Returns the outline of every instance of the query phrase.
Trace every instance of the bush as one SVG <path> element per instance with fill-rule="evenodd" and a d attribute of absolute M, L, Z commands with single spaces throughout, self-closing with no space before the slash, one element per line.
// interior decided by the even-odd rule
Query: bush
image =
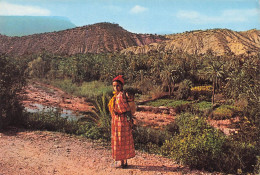
<path fill-rule="evenodd" d="M 182 99 L 186 99 L 190 96 L 192 83 L 190 80 L 186 80 L 182 81 L 179 85 L 178 89 L 175 94 L 176 99 L 180 100 Z"/>
<path fill-rule="evenodd" d="M 173 123 L 169 123 L 169 124 L 165 126 L 165 130 L 169 133 L 170 133 L 171 136 L 175 136 L 175 135 L 179 134 L 179 126 L 175 123 L 177 122 L 171 122 Z"/>
<path fill-rule="evenodd" d="M 221 106 L 217 108 L 213 111 L 212 118 L 217 120 L 230 119 L 234 114 L 234 106 L 226 105 L 221 105 Z"/>
<path fill-rule="evenodd" d="M 199 117 L 188 113 L 185 113 L 176 119 L 176 123 L 178 126 L 179 134 L 175 135 L 170 139 L 165 142 L 161 148 L 161 153 L 164 155 L 174 159 L 178 162 L 188 165 L 192 168 L 203 169 L 210 171 L 219 171 L 227 173 L 238 173 L 253 172 L 255 167 L 257 170 L 257 161 L 256 157 L 259 153 L 257 151 L 256 146 L 249 143 L 240 142 L 234 141 L 230 138 L 228 138 L 219 131 L 210 126 L 206 123 L 205 119 Z"/>
<path fill-rule="evenodd" d="M 260 156 L 257 156 L 257 162 L 255 166 L 254 167 L 254 173 L 256 174 L 260 174 Z"/>
<path fill-rule="evenodd" d="M 61 115 L 58 110 L 56 111 L 43 112 L 33 113 L 23 113 L 23 120 L 22 124 L 24 128 L 31 129 L 43 130 L 54 131 L 63 132 L 65 133 L 78 135 L 82 135 L 88 138 L 93 139 L 104 139 L 103 133 L 102 132 L 102 128 L 98 127 L 99 126 L 95 123 L 91 122 L 84 122 L 69 120 L 66 119 L 68 118 L 62 118 Z"/>
<path fill-rule="evenodd" d="M 53 131 L 58 131 L 72 134 L 76 134 L 79 129 L 79 126 L 78 126 L 76 121 L 69 121 L 65 118 L 62 118 L 60 112 L 59 114 L 59 110 L 51 110 L 47 112 L 29 113 L 23 113 L 23 123 L 22 123 L 25 128 L 32 129 L 46 130 Z"/>
<path fill-rule="evenodd" d="M 207 168 L 207 170 L 214 170 L 216 166 L 216 161 L 221 153 L 222 149 L 222 146 L 225 141 L 225 137 L 221 135 L 221 133 L 206 124 L 205 120 L 192 115 L 187 113 L 180 116 L 176 121 L 176 122 L 179 127 L 179 132 L 181 133 L 166 141 L 162 148 L 162 153 L 165 155 L 175 159 L 176 160 L 181 163 L 189 165 L 192 168 L 199 168 L 197 169 Z"/>
<path fill-rule="evenodd" d="M 207 110 L 211 108 L 212 107 L 212 103 L 210 102 L 205 101 L 201 101 L 201 102 L 194 104 L 193 107 L 201 111 Z"/>
<path fill-rule="evenodd" d="M 158 153 L 160 152 L 160 148 L 166 140 L 170 138 L 170 136 L 168 133 L 168 132 L 151 128 L 147 127 L 138 126 L 134 128 L 133 133 L 134 140 L 135 146 L 137 149 L 141 149 L 147 151 L 151 153 Z"/>
<path fill-rule="evenodd" d="M 110 96 L 104 92 L 103 92 L 102 96 L 97 96 L 95 102 L 94 101 L 95 108 L 97 111 L 93 113 L 97 116 L 98 121 L 98 125 L 102 132 L 103 137 L 107 140 L 110 140 L 111 138 L 111 118 L 110 113 L 108 108 L 108 104 L 110 99 Z"/>
<path fill-rule="evenodd" d="M 13 58 L 13 59 L 1 56 L 0 57 L 0 110 L 0 129 L 12 124 L 19 124 L 20 120 L 21 117 L 20 117 L 23 109 L 20 102 L 20 98 L 19 94 L 22 90 L 26 83 L 25 78 L 25 72 L 26 64 L 25 64 L 21 61 Z"/>
<path fill-rule="evenodd" d="M 191 90 L 191 96 L 192 96 L 194 100 L 198 100 L 198 98 L 201 102 L 202 101 L 206 100 L 207 101 L 211 99 L 212 91 L 212 86 L 195 86 L 197 87 L 192 87 Z"/>
<path fill-rule="evenodd" d="M 240 174 L 250 172 L 252 173 L 256 167 L 257 161 L 257 150 L 255 146 L 249 143 L 233 141 L 229 139 L 223 144 L 222 151 L 220 158 L 217 161 L 222 163 L 218 163 L 218 170 L 223 172 L 228 173 Z"/>

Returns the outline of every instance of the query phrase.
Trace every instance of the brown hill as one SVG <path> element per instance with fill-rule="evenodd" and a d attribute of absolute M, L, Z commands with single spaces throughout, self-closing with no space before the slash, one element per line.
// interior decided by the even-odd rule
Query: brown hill
<path fill-rule="evenodd" d="M 167 39 L 163 36 L 154 35 L 148 34 L 136 34 L 129 32 L 125 30 L 117 24 L 105 23 L 99 23 L 97 24 L 89 25 L 66 30 L 62 31 L 46 33 L 30 35 L 26 36 L 18 37 L 8 37 L 0 34 L 0 53 L 10 55 L 22 55 L 27 54 L 38 53 L 44 51 L 51 53 L 58 54 L 72 55 L 79 53 L 92 53 L 115 52 L 133 46 L 137 46 L 149 44 L 155 42 L 159 42 Z"/>
<path fill-rule="evenodd" d="M 121 53 L 133 53 L 135 54 L 153 52 L 169 52 L 182 51 L 186 52 L 190 54 L 205 54 L 208 50 L 212 50 L 216 55 L 222 55 L 226 53 L 238 55 L 242 54 L 249 53 L 249 52 L 253 54 L 259 53 L 260 47 L 260 30 L 251 30 L 243 32 L 236 32 L 231 30 L 225 29 L 212 29 L 214 30 L 196 31 L 188 32 L 180 34 L 175 34 L 166 36 L 169 40 L 164 41 L 160 43 L 153 43 L 148 45 L 142 46 L 131 47 L 121 51 Z"/>

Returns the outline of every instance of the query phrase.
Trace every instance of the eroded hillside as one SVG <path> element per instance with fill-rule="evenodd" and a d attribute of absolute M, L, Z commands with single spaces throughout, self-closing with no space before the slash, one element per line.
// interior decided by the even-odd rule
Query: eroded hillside
<path fill-rule="evenodd" d="M 132 53 L 136 54 L 152 52 L 170 52 L 181 51 L 186 52 L 190 54 L 204 54 L 209 50 L 213 51 L 217 55 L 229 54 L 233 54 L 238 55 L 248 53 L 255 54 L 259 52 L 260 46 L 260 30 L 251 30 L 243 32 L 236 32 L 231 30 L 225 29 L 213 29 L 215 30 L 195 31 L 178 34 L 169 35 L 165 36 L 170 39 L 160 43 L 153 43 L 148 45 L 131 47 L 121 51 L 121 53 Z"/>
<path fill-rule="evenodd" d="M 32 54 L 39 53 L 45 51 L 49 53 L 68 55 L 71 55 L 79 53 L 97 53 L 112 52 L 116 52 L 129 47 L 133 46 L 137 46 L 149 44 L 155 42 L 159 42 L 167 39 L 163 36 L 154 35 L 148 34 L 137 34 L 129 32 L 124 29 L 117 24 L 105 23 L 99 23 L 97 24 L 89 25 L 66 30 L 62 31 L 38 34 L 20 37 L 8 37 L 0 34 L 0 53 L 10 55 L 19 55 Z"/>

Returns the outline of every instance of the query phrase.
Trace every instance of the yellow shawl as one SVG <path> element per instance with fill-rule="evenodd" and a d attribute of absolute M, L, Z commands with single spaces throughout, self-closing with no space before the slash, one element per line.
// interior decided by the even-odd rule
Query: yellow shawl
<path fill-rule="evenodd" d="M 114 95 L 110 100 L 108 104 L 108 107 L 111 114 L 112 114 L 112 113 L 114 110 L 114 105 L 117 94 L 115 91 L 113 93 Z"/>

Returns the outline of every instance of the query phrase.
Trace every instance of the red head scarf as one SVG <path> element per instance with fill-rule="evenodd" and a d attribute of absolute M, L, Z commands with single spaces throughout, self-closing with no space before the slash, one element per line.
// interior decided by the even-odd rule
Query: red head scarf
<path fill-rule="evenodd" d="M 120 75 L 116 77 L 113 79 L 113 83 L 115 81 L 120 81 L 124 86 L 124 80 L 122 75 Z"/>

